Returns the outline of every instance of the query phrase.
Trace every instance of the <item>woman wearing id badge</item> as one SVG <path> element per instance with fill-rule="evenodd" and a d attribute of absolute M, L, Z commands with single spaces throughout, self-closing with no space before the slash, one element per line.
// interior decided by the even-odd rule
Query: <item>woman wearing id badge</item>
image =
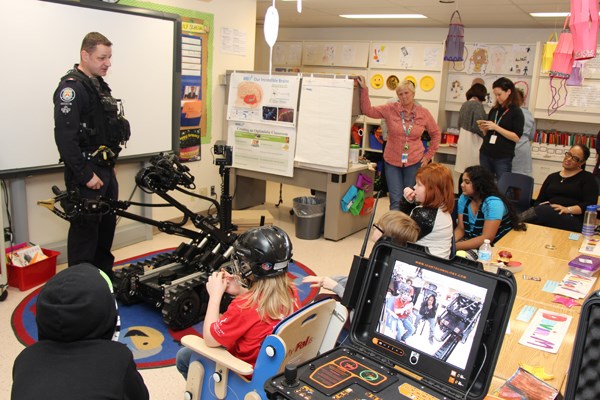
<path fill-rule="evenodd" d="M 423 107 L 414 102 L 415 88 L 414 83 L 408 80 L 402 81 L 395 89 L 399 101 L 373 107 L 370 101 L 368 89 L 365 78 L 361 76 L 357 80 L 361 88 L 360 97 L 361 112 L 368 117 L 374 118 L 385 119 L 388 129 L 388 137 L 383 156 L 386 180 L 390 199 L 390 210 L 399 210 L 404 188 L 415 186 L 417 170 L 431 161 L 439 147 L 441 135 L 440 130 L 431 113 Z M 426 150 L 421 140 L 421 135 L 427 130 L 431 138 L 428 149 Z"/>
<path fill-rule="evenodd" d="M 488 120 L 477 121 L 480 129 L 485 135 L 480 150 L 480 165 L 485 167 L 493 173 L 497 181 L 503 173 L 512 171 L 512 162 L 515 152 L 515 147 L 523 133 L 524 117 L 516 91 L 514 83 L 506 77 L 501 77 L 493 83 L 493 93 L 497 101 L 488 114 Z"/>

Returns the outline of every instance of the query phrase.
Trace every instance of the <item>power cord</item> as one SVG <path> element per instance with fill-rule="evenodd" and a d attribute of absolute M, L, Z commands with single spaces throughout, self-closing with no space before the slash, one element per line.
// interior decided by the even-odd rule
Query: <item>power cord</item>
<path fill-rule="evenodd" d="M 0 180 L 0 185 L 3 192 L 3 201 L 4 201 L 7 218 L 8 226 L 7 228 L 2 227 L 3 231 L 3 236 L 6 232 L 9 237 L 9 242 L 12 248 L 15 245 L 14 240 L 13 226 L 12 219 L 9 206 L 9 202 L 8 191 L 5 180 Z M 3 239 L 4 241 L 4 236 Z"/>
<path fill-rule="evenodd" d="M 468 389 L 465 393 L 463 397 L 463 399 L 467 399 L 469 393 L 473 387 L 477 380 L 482 370 L 484 365 L 487 358 L 487 348 L 484 342 L 482 344 L 484 351 L 484 357 L 482 361 L 479 369 L 476 375 Z"/>
<path fill-rule="evenodd" d="M 234 395 L 237 400 L 240 400 L 239 396 L 237 394 L 230 385 L 227 385 L 228 390 Z M 209 384 L 208 386 L 211 397 L 212 398 L 217 398 L 216 394 L 209 389 L 213 386 Z M 210 380 L 212 380 L 215 384 L 216 382 L 212 376 L 212 373 L 209 379 Z M 228 371 L 227 373 L 229 373 Z"/>

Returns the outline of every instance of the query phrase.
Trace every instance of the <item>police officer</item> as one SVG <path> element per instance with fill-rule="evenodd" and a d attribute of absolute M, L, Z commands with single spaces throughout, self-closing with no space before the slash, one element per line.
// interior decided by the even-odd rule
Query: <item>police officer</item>
<path fill-rule="evenodd" d="M 100 33 L 90 32 L 83 38 L 80 53 L 80 63 L 62 77 L 53 97 L 55 126 L 55 139 L 61 159 L 65 164 L 64 174 L 67 191 L 77 191 L 82 198 L 94 200 L 101 196 L 118 200 L 118 184 L 115 173 L 114 166 L 122 146 L 130 136 L 129 125 L 124 117 L 120 101 L 113 98 L 109 87 L 103 79 L 111 65 L 112 43 Z M 70 227 L 68 235 L 68 265 L 74 265 L 86 262 L 93 264 L 112 277 L 112 268 L 114 260 L 111 250 L 116 224 L 116 216 L 111 213 L 104 215 L 83 213 L 70 221 Z"/>

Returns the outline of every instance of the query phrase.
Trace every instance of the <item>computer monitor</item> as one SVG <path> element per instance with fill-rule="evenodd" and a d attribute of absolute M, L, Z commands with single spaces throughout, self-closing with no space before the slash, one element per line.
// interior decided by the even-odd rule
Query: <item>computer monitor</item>
<path fill-rule="evenodd" d="M 422 252 L 391 247 L 390 253 L 375 252 L 370 263 L 375 270 L 369 277 L 363 303 L 358 309 L 367 311 L 360 312 L 354 333 L 365 346 L 382 354 L 393 362 L 400 370 L 405 369 L 427 381 L 435 382 L 436 387 L 441 383 L 449 388 L 463 393 L 468 391 L 480 371 L 480 367 L 485 361 L 487 349 L 484 342 L 486 323 L 490 309 L 493 305 L 497 280 L 489 274 L 476 270 L 476 266 L 469 268 L 458 266 L 456 261 L 439 259 Z M 386 262 L 377 262 L 379 257 Z"/>

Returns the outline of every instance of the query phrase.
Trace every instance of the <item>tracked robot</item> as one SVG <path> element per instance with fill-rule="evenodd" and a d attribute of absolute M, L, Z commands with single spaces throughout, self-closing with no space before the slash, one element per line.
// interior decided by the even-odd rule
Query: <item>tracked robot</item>
<path fill-rule="evenodd" d="M 164 322 L 174 330 L 184 329 L 200 321 L 205 315 L 208 298 L 205 287 L 209 275 L 229 261 L 237 235 L 233 232 L 235 228 L 231 222 L 231 197 L 229 193 L 229 168 L 232 164 L 232 148 L 218 141 L 214 146 L 213 153 L 220 156 L 213 161 L 218 166 L 222 179 L 220 203 L 213 199 L 191 192 L 195 189 L 194 178 L 189 172 L 189 168 L 182 164 L 175 155 L 162 153 L 151 158 L 148 165 L 136 174 L 136 185 L 144 192 L 157 195 L 182 212 L 183 216 L 179 222 L 158 221 L 126 211 L 131 205 L 149 207 L 158 205 L 115 200 L 100 196 L 95 200 L 82 199 L 76 192 L 61 191 L 57 186 L 52 187 L 55 197 L 50 200 L 37 202 L 68 222 L 82 214 L 101 214 L 110 213 L 157 227 L 162 232 L 187 238 L 191 241 L 181 243 L 174 251 L 116 269 L 114 282 L 116 296 L 123 303 L 128 305 L 142 300 L 161 311 Z M 209 217 L 195 213 L 168 194 L 174 190 L 212 202 L 217 209 L 218 224 Z M 190 229 L 185 226 L 190 221 L 196 229 Z"/>

